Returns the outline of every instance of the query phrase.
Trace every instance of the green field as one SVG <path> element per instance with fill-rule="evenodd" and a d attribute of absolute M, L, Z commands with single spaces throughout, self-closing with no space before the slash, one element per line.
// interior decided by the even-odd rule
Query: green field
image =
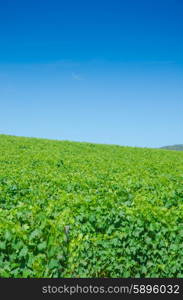
<path fill-rule="evenodd" d="M 0 277 L 183 277 L 183 152 L 82 143 L 0 135 Z"/>

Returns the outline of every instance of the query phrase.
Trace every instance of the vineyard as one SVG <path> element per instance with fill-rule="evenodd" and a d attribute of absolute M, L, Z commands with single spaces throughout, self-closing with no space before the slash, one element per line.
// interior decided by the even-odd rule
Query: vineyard
<path fill-rule="evenodd" d="M 99 145 L 95 144 L 19 137 L 0 135 L 0 277 L 147 277 L 183 277 L 183 152 L 153 149 L 125 147 L 110 145 Z"/>

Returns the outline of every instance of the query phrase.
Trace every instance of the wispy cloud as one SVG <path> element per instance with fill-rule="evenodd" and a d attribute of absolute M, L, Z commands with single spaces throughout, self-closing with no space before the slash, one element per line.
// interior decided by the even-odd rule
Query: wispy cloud
<path fill-rule="evenodd" d="M 78 81 L 82 80 L 82 77 L 80 75 L 73 72 L 72 73 L 72 77 L 74 80 L 78 80 Z"/>

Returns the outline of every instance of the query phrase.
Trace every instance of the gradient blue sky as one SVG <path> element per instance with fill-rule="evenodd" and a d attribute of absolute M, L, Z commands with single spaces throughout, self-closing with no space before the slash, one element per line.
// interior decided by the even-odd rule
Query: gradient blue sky
<path fill-rule="evenodd" d="M 157 147 L 170 144 L 183 143 L 183 0 L 176 0 L 104 0 L 82 1 L 34 0 L 28 1 L 10 0 L 0 2 L 0 133 L 24 136 L 44 137 L 55 139 L 81 141 L 148 147 Z"/>

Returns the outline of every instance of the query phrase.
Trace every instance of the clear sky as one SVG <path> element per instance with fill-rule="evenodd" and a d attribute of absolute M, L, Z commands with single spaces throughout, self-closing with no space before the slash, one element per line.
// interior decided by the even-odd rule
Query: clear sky
<path fill-rule="evenodd" d="M 156 147 L 172 144 L 183 143 L 183 0 L 97 0 L 90 1 L 72 0 L 34 0 L 28 1 L 10 0 L 0 2 L 0 133 L 24 136 L 44 137 L 54 139 L 94 142 L 134 146 Z"/>

